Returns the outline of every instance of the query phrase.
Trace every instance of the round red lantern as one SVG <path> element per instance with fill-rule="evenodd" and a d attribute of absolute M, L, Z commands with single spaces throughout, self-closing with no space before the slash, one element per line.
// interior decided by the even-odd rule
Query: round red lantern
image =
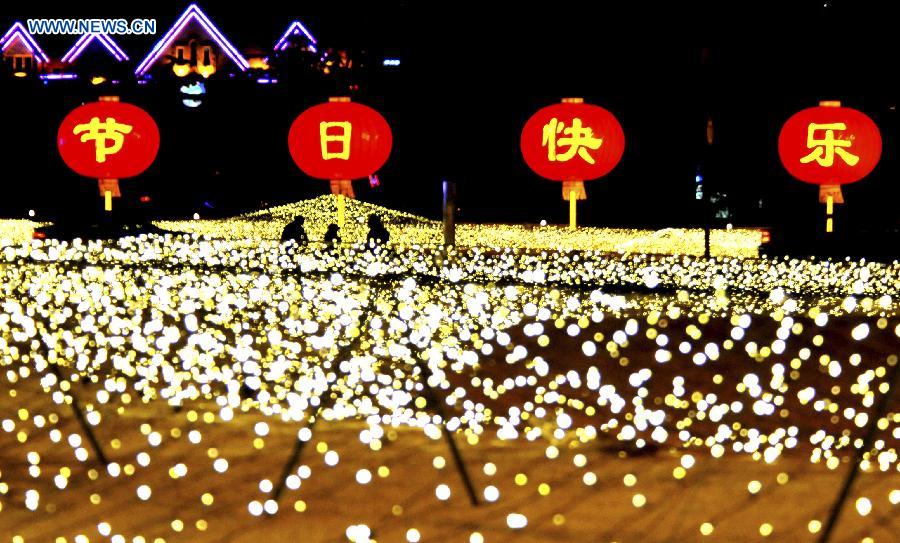
<path fill-rule="evenodd" d="M 786 170 L 794 177 L 803 182 L 821 185 L 843 185 L 861 180 L 875 168 L 881 156 L 882 142 L 879 130 L 871 118 L 857 110 L 840 106 L 833 102 L 826 102 L 821 106 L 804 109 L 790 117 L 782 128 L 778 141 L 779 156 Z"/>
<path fill-rule="evenodd" d="M 568 199 L 572 190 L 576 191 L 576 199 L 585 199 L 583 181 L 599 178 L 610 172 L 619 163 L 624 151 L 625 140 L 622 127 L 612 113 L 601 107 L 585 103 L 580 99 L 565 99 L 562 103 L 550 105 L 539 110 L 527 121 L 521 133 L 520 148 L 525 161 L 534 172 L 545 178 L 563 182 L 563 198 Z"/>
<path fill-rule="evenodd" d="M 309 108 L 299 115 L 292 124 L 288 136 L 288 143 L 291 156 L 300 169 L 310 177 L 331 180 L 333 192 L 353 197 L 350 180 L 374 174 L 388 159 L 392 145 L 392 134 L 386 119 L 375 110 L 365 105 L 338 98 Z"/>
<path fill-rule="evenodd" d="M 783 126 L 778 139 L 778 152 L 783 165 L 790 174 L 801 181 L 819 185 L 819 202 L 826 204 L 826 232 L 834 232 L 833 205 L 845 203 L 840 186 L 861 180 L 875 168 L 881 156 L 882 142 L 878 128 L 871 118 L 856 109 L 841 107 L 838 101 L 826 101 L 815 107 L 804 109 L 790 117 Z"/>
<path fill-rule="evenodd" d="M 59 152 L 64 162 L 77 173 L 86 177 L 101 179 L 118 179 L 137 176 L 148 168 L 155 158 L 159 148 L 160 136 L 158 128 L 152 117 L 144 110 L 131 104 L 115 101 L 101 101 L 82 105 L 69 113 L 63 120 L 58 130 L 57 143 Z"/>

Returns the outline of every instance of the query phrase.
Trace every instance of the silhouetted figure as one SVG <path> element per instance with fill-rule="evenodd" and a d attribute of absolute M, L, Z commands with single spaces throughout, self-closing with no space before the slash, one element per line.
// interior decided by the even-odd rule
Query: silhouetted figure
<path fill-rule="evenodd" d="M 324 237 L 324 242 L 331 245 L 335 245 L 341 243 L 341 240 L 339 234 L 339 228 L 337 224 L 331 223 L 328 227 Z"/>
<path fill-rule="evenodd" d="M 297 244 L 304 245 L 309 242 L 304 226 L 305 218 L 301 215 L 300 214 L 284 227 L 281 238 L 282 243 L 293 239 Z"/>
<path fill-rule="evenodd" d="M 389 233 L 381 221 L 378 215 L 374 214 L 370 214 L 368 217 L 368 225 L 369 229 L 367 237 L 367 244 L 371 246 L 376 245 L 382 245 L 388 243 L 389 239 Z"/>

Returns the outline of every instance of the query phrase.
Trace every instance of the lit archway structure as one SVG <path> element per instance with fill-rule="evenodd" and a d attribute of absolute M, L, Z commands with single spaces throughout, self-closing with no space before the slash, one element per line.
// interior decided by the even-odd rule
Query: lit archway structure
<path fill-rule="evenodd" d="M 49 59 L 33 37 L 21 22 L 16 21 L 0 39 L 0 49 L 4 63 L 9 69 L 11 73 L 17 77 L 22 77 L 41 72 Z"/>
<path fill-rule="evenodd" d="M 294 20 L 287 28 L 274 45 L 272 49 L 276 52 L 284 51 L 291 45 L 293 36 L 302 36 L 306 39 L 309 49 L 315 53 L 317 50 L 317 40 L 300 20 Z"/>
<path fill-rule="evenodd" d="M 196 4 L 191 4 L 140 63 L 134 73 L 139 78 L 144 78 L 151 69 L 161 63 L 170 66 L 176 76 L 185 76 L 189 73 L 194 72 L 206 77 L 217 71 L 229 60 L 235 64 L 240 71 L 246 71 L 249 67 L 248 61 L 220 31 Z"/>
<path fill-rule="evenodd" d="M 88 33 L 82 35 L 73 45 L 60 60 L 65 63 L 72 64 L 93 44 L 98 44 L 119 62 L 128 61 L 129 57 L 113 39 L 108 34 L 102 33 Z"/>

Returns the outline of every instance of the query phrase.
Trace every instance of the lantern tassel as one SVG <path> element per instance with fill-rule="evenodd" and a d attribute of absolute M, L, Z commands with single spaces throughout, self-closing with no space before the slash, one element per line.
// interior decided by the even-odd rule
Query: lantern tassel
<path fill-rule="evenodd" d="M 820 185 L 819 192 L 819 203 L 827 203 L 830 195 L 834 204 L 843 204 L 844 201 L 840 185 Z"/>
<path fill-rule="evenodd" d="M 574 191 L 576 200 L 586 200 L 586 193 L 583 180 L 569 180 L 562 182 L 562 195 L 563 199 L 568 201 L 570 198 L 570 193 Z"/>
<path fill-rule="evenodd" d="M 351 182 L 351 180 L 347 179 L 340 180 L 331 180 L 330 182 L 331 190 L 332 194 L 345 196 L 349 198 L 355 198 L 355 196 Z"/>
<path fill-rule="evenodd" d="M 98 186 L 101 197 L 105 197 L 106 193 L 109 192 L 111 196 L 117 198 L 121 197 L 121 194 L 119 186 L 118 179 L 98 179 Z"/>

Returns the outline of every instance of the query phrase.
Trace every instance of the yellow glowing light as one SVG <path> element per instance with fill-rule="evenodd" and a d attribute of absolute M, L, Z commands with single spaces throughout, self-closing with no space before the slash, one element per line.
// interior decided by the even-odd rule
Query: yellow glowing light
<path fill-rule="evenodd" d="M 344 121 L 327 122 L 322 121 L 319 128 L 320 136 L 321 155 L 323 160 L 329 160 L 334 159 L 349 160 L 351 151 L 350 147 L 352 128 L 352 123 Z M 339 151 L 329 151 L 329 142 L 335 142 L 339 143 Z M 334 129 L 335 127 L 338 131 L 329 133 L 329 129 Z"/>
<path fill-rule="evenodd" d="M 88 123 L 79 124 L 75 126 L 72 132 L 75 136 L 81 134 L 79 141 L 83 142 L 94 141 L 96 162 L 105 163 L 107 155 L 113 155 L 120 151 L 124 143 L 124 136 L 132 132 L 133 126 L 122 123 L 117 123 L 114 118 L 108 117 L 102 123 L 98 117 L 92 117 Z M 107 140 L 111 140 L 111 144 L 107 145 Z"/>
<path fill-rule="evenodd" d="M 860 516 L 867 516 L 871 512 L 872 508 L 872 504 L 870 499 L 865 497 L 861 497 L 856 500 L 855 505 L 856 510 Z"/>
<path fill-rule="evenodd" d="M 900 414 L 876 418 L 875 407 L 897 362 L 899 263 L 739 258 L 751 245 L 733 245 L 714 260 L 692 256 L 691 231 L 646 232 L 594 229 L 594 240 L 563 229 L 467 225 L 463 235 L 475 243 L 442 252 L 437 222 L 347 199 L 344 243 L 330 250 L 277 240 L 285 222 L 302 213 L 312 240 L 335 218 L 337 200 L 327 197 L 215 221 L 170 221 L 196 230 L 106 242 L 30 240 L 33 224 L 0 222 L 0 239 L 9 230 L 22 238 L 0 243 L 0 381 L 0 427 L 16 462 L 0 471 L 0 495 L 24 483 L 16 501 L 3 498 L 3 515 L 49 514 L 56 504 L 79 501 L 93 513 L 90 525 L 139 543 L 145 535 L 128 533 L 116 511 L 164 507 L 158 525 L 189 534 L 194 527 L 218 538 L 234 503 L 245 518 L 304 512 L 307 479 L 335 478 L 335 492 L 394 493 L 393 485 L 417 485 L 429 500 L 457 500 L 454 465 L 442 434 L 447 429 L 468 458 L 479 494 L 488 503 L 544 501 L 554 527 L 563 525 L 579 495 L 596 495 L 589 486 L 621 482 L 628 488 L 620 507 L 666 507 L 669 489 L 659 493 L 658 467 L 682 480 L 700 464 L 748 460 L 746 478 L 729 480 L 765 501 L 764 480 L 793 488 L 806 460 L 817 474 L 834 477 L 862 446 L 862 430 L 875 422 L 881 432 L 862 462 L 867 477 L 883 477 L 897 471 L 892 439 L 899 437 Z M 309 447 L 285 480 L 282 506 L 272 498 L 279 466 L 267 466 L 252 480 L 243 468 L 284 456 L 295 437 Z M 112 461 L 101 469 L 88 438 L 67 415 L 76 396 Z M 363 247 L 368 212 L 379 212 L 392 235 L 390 251 Z M 431 529 L 415 509 L 372 498 L 368 506 L 416 524 L 424 541 Z M 419 458 L 440 470 L 418 481 L 408 465 L 392 463 L 420 438 Z M 900 490 L 882 484 L 877 496 L 856 500 L 856 511 L 870 522 L 881 499 L 900 503 Z M 524 513 L 496 517 L 492 529 L 529 529 Z M 760 520 L 743 526 L 746 538 L 775 532 Z M 688 524 L 713 533 L 714 510 Z M 379 527 L 353 524 L 352 536 L 373 538 Z M 678 255 L 645 254 L 656 246 Z M 633 242 L 626 253 L 606 250 Z M 121 493 L 132 505 L 116 507 Z M 675 452 L 631 458 L 655 450 Z M 42 447 L 72 450 L 64 456 Z"/>
<path fill-rule="evenodd" d="M 815 161 L 822 167 L 833 167 L 835 153 L 849 166 L 854 166 L 859 162 L 859 157 L 844 149 L 852 146 L 852 139 L 836 139 L 834 132 L 846 130 L 846 123 L 828 123 L 824 124 L 810 123 L 808 127 L 807 147 L 814 150 L 799 160 L 804 164 Z M 825 135 L 821 140 L 816 137 L 816 132 L 824 131 Z"/>
<path fill-rule="evenodd" d="M 565 123 L 553 118 L 543 127 L 542 138 L 542 146 L 547 147 L 548 160 L 552 162 L 566 162 L 574 158 L 576 154 L 584 161 L 589 164 L 594 164 L 595 161 L 588 151 L 600 149 L 603 139 L 594 137 L 592 128 L 583 126 L 583 121 L 579 118 L 573 118 L 571 126 L 566 127 Z M 561 153 L 557 152 L 557 147 L 568 147 Z"/>
<path fill-rule="evenodd" d="M 202 77 L 207 78 L 216 72 L 216 66 L 213 64 L 201 64 L 196 67 L 196 72 L 200 74 Z"/>

